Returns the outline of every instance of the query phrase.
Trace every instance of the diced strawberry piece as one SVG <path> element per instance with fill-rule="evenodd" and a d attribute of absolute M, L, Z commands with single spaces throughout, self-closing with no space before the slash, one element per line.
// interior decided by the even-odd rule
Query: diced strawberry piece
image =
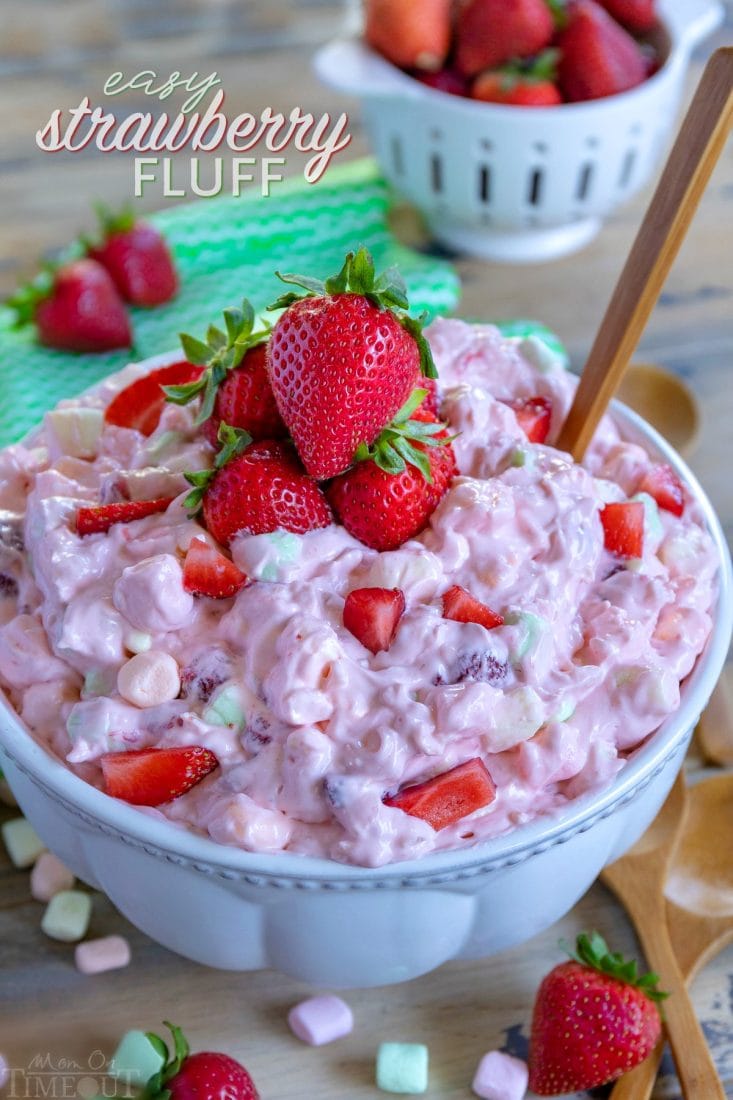
<path fill-rule="evenodd" d="M 400 589 L 363 588 L 354 590 L 348 594 L 344 605 L 343 618 L 344 626 L 368 649 L 375 654 L 390 647 L 394 639 L 398 624 L 405 610 L 405 597 Z"/>
<path fill-rule="evenodd" d="M 644 527 L 644 506 L 641 501 L 609 503 L 599 512 L 604 531 L 604 544 L 606 549 L 620 557 L 629 558 L 640 558 L 643 553 Z"/>
<path fill-rule="evenodd" d="M 504 622 L 503 617 L 495 612 L 472 596 L 462 587 L 455 585 L 445 592 L 443 596 L 443 616 L 451 620 L 466 623 L 475 623 L 489 629 L 501 626 Z"/>
<path fill-rule="evenodd" d="M 641 480 L 637 491 L 646 493 L 654 499 L 660 508 L 664 509 L 677 516 L 682 516 L 684 509 L 685 501 L 683 485 L 672 468 L 666 464 L 659 464 L 650 468 Z"/>
<path fill-rule="evenodd" d="M 105 411 L 104 418 L 107 423 L 138 430 L 144 435 L 150 436 L 157 426 L 167 400 L 161 386 L 168 385 L 181 385 L 197 380 L 202 373 L 203 369 L 184 360 L 156 370 L 136 380 L 114 397 Z"/>
<path fill-rule="evenodd" d="M 547 398 L 541 396 L 527 397 L 505 402 L 515 413 L 519 425 L 531 443 L 544 443 L 549 433 L 552 419 L 552 402 Z"/>
<path fill-rule="evenodd" d="M 151 748 L 104 754 L 100 759 L 107 794 L 135 805 L 156 806 L 170 801 L 187 792 L 218 766 L 217 756 L 201 746 L 188 746 L 162 749 Z"/>
<path fill-rule="evenodd" d="M 492 803 L 496 795 L 495 785 L 482 760 L 476 757 L 425 782 L 403 788 L 396 795 L 383 798 L 384 804 L 425 820 L 436 832 L 455 823 L 475 811 Z"/>
<path fill-rule="evenodd" d="M 127 501 L 96 506 L 78 508 L 76 515 L 76 532 L 81 536 L 108 531 L 114 524 L 131 522 L 166 510 L 175 498 L 160 498 L 147 501 Z"/>
<path fill-rule="evenodd" d="M 235 595 L 247 582 L 247 576 L 237 567 L 235 563 L 200 538 L 194 538 L 189 545 L 186 555 L 183 573 L 183 588 L 190 593 L 217 598 L 225 598 Z"/>

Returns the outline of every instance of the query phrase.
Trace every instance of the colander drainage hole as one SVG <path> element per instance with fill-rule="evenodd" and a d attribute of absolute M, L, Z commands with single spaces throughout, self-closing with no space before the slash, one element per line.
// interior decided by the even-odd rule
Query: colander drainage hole
<path fill-rule="evenodd" d="M 392 160 L 395 172 L 399 175 L 404 175 L 404 163 L 402 143 L 400 137 L 394 135 L 391 139 L 391 148 Z"/>
<path fill-rule="evenodd" d="M 482 204 L 490 204 L 491 200 L 491 168 L 487 165 L 481 165 L 479 169 L 478 187 L 479 199 Z"/>
<path fill-rule="evenodd" d="M 529 204 L 533 206 L 537 206 L 541 204 L 545 172 L 540 168 L 535 168 L 532 172 L 529 179 L 528 200 Z"/>
<path fill-rule="evenodd" d="M 443 189 L 443 162 L 441 157 L 437 154 L 433 154 L 430 159 L 431 179 L 431 184 L 432 190 L 436 193 L 442 193 Z"/>
<path fill-rule="evenodd" d="M 636 161 L 637 153 L 636 149 L 631 149 L 627 150 L 622 166 L 619 182 L 619 188 L 623 189 L 627 187 L 630 181 Z"/>
<path fill-rule="evenodd" d="M 588 198 L 592 184 L 595 165 L 590 162 L 586 162 L 581 168 L 578 178 L 578 182 L 576 190 L 576 201 L 583 201 Z"/>

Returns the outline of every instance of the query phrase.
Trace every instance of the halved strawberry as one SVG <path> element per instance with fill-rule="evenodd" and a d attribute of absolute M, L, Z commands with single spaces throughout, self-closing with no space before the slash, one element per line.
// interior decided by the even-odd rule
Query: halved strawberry
<path fill-rule="evenodd" d="M 225 598 L 235 595 L 247 582 L 248 578 L 232 561 L 207 543 L 204 539 L 194 537 L 189 545 L 186 555 L 183 572 L 183 588 L 190 593 L 217 598 Z"/>
<path fill-rule="evenodd" d="M 604 531 L 604 544 L 606 549 L 620 557 L 629 558 L 637 558 L 643 555 L 644 521 L 645 508 L 641 501 L 609 503 L 599 512 Z"/>
<path fill-rule="evenodd" d="M 183 360 L 167 366 L 157 369 L 133 382 L 114 397 L 105 410 L 104 418 L 107 423 L 123 427 L 136 429 L 146 436 L 151 435 L 157 426 L 166 401 L 166 396 L 162 388 L 165 385 L 176 385 L 189 384 L 198 379 L 203 372 L 203 368 Z"/>
<path fill-rule="evenodd" d="M 549 433 L 552 417 L 552 402 L 547 398 L 540 396 L 529 397 L 503 402 L 514 411 L 519 425 L 531 443 L 544 443 Z"/>
<path fill-rule="evenodd" d="M 476 599 L 460 586 L 454 585 L 443 594 L 443 616 L 448 619 L 465 623 L 476 623 L 490 629 L 503 625 L 504 621 L 503 617 L 492 610 L 486 605 Z"/>
<path fill-rule="evenodd" d="M 157 806 L 170 801 L 187 792 L 218 766 L 218 760 L 212 752 L 200 746 L 187 746 L 162 749 L 151 748 L 104 754 L 100 761 L 103 773 L 106 794 L 135 805 Z"/>
<path fill-rule="evenodd" d="M 685 501 L 683 485 L 673 469 L 668 464 L 658 464 L 651 467 L 641 480 L 637 491 L 649 494 L 659 506 L 677 516 L 682 516 L 684 509 Z"/>
<path fill-rule="evenodd" d="M 482 760 L 476 757 L 425 782 L 405 787 L 396 794 L 382 799 L 385 805 L 402 810 L 409 815 L 421 818 L 437 831 L 455 823 L 470 814 L 494 801 L 497 792 L 494 783 Z"/>
<path fill-rule="evenodd" d="M 354 590 L 348 594 L 344 605 L 343 618 L 344 625 L 365 647 L 375 654 L 380 651 L 389 649 L 394 639 L 398 624 L 405 610 L 405 598 L 401 589 L 364 588 Z"/>
<path fill-rule="evenodd" d="M 174 498 L 158 498 L 150 501 L 126 501 L 96 506 L 85 506 L 77 509 L 76 518 L 76 532 L 81 536 L 108 531 L 114 524 L 131 522 L 166 510 Z"/>

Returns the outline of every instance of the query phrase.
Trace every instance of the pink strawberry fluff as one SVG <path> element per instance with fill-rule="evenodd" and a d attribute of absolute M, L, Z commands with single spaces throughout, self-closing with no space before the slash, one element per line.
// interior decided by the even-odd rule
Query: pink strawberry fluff
<path fill-rule="evenodd" d="M 375 553 L 335 525 L 300 536 L 284 531 L 234 538 L 231 556 L 252 582 L 231 599 L 213 600 L 184 592 L 181 563 L 193 533 L 210 538 L 186 513 L 184 471 L 212 465 L 213 452 L 193 423 L 195 409 L 169 406 L 150 438 L 126 428 L 103 426 L 92 457 L 72 457 L 48 421 L 29 441 L 0 451 L 0 683 L 31 732 L 87 781 L 102 788 L 100 756 L 126 748 L 202 745 L 216 754 L 221 766 L 188 793 L 149 812 L 227 844 L 262 853 L 284 850 L 371 867 L 422 856 L 434 850 L 471 845 L 558 809 L 580 795 L 608 784 L 628 758 L 678 705 L 680 688 L 709 636 L 718 558 L 697 504 L 688 492 L 680 518 L 646 500 L 643 558 L 622 562 L 605 551 L 599 511 L 605 503 L 632 497 L 653 461 L 641 446 L 624 441 L 607 417 L 582 467 L 551 446 L 572 399 L 576 381 L 539 339 L 504 339 L 495 328 L 442 319 L 427 330 L 439 371 L 442 414 L 451 427 L 459 473 L 421 535 L 393 552 Z M 479 755 L 498 788 L 494 803 L 439 831 L 381 800 L 407 783 L 422 781 Z M 372 655 L 341 623 L 345 595 L 362 586 L 403 589 L 407 608 L 390 650 Z M 172 656 L 180 668 L 180 696 L 143 709 L 123 700 L 116 688 L 120 667 L 146 647 Z M 87 537 L 76 535 L 72 517 L 80 504 L 174 496 L 168 511 Z M 441 596 L 456 583 L 505 617 L 496 629 L 443 619 Z M 552 401 L 552 430 L 547 444 L 529 444 L 506 401 L 536 396 Z M 147 369 L 137 364 L 65 408 L 102 409 L 114 393 Z"/>

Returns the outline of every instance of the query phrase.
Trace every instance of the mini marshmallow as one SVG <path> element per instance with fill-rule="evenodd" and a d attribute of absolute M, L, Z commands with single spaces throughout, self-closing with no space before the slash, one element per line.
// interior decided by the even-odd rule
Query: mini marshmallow
<path fill-rule="evenodd" d="M 348 1005 L 337 996 L 319 996 L 307 999 L 291 1009 L 288 1015 L 288 1024 L 296 1037 L 313 1046 L 318 1046 L 331 1042 L 348 1034 L 353 1030 L 353 1015 Z"/>
<path fill-rule="evenodd" d="M 10 1071 L 8 1063 L 5 1057 L 0 1053 L 0 1090 L 2 1090 L 7 1084 L 10 1078 Z"/>
<path fill-rule="evenodd" d="M 524 1061 L 499 1051 L 492 1051 L 483 1056 L 476 1071 L 472 1085 L 473 1092 L 483 1100 L 524 1100 L 528 1084 L 528 1068 Z"/>
<path fill-rule="evenodd" d="M 41 902 L 49 902 L 54 896 L 62 891 L 72 890 L 75 880 L 75 876 L 56 856 L 49 852 L 43 852 L 39 857 L 33 868 L 30 879 L 30 887 L 33 898 Z"/>
<path fill-rule="evenodd" d="M 126 650 L 134 654 L 139 654 L 151 650 L 153 639 L 151 634 L 142 631 L 136 630 L 131 630 L 124 636 L 123 643 Z"/>
<path fill-rule="evenodd" d="M 142 1087 L 163 1067 L 165 1059 L 153 1045 L 148 1037 L 143 1031 L 131 1030 L 124 1035 L 109 1065 L 108 1072 L 111 1076 L 124 1079 L 128 1085 Z"/>
<path fill-rule="evenodd" d="M 111 935 L 104 937 L 87 941 L 78 944 L 75 950 L 75 963 L 79 971 L 85 974 L 91 975 L 125 967 L 131 962 L 131 951 L 129 943 L 125 938 L 118 935 Z"/>
<path fill-rule="evenodd" d="M 82 939 L 86 934 L 91 916 L 92 900 L 90 894 L 77 890 L 66 890 L 58 893 L 51 899 L 42 918 L 41 927 L 44 933 L 51 938 L 63 942 L 73 943 Z"/>
<path fill-rule="evenodd" d="M 379 1089 L 386 1092 L 414 1095 L 424 1093 L 428 1085 L 428 1064 L 429 1060 L 428 1047 L 422 1044 L 389 1042 L 382 1042 L 378 1048 L 376 1064 L 376 1084 Z"/>
<path fill-rule="evenodd" d="M 4 823 L 1 828 L 3 840 L 10 859 L 16 868 L 24 869 L 32 866 L 38 858 L 45 850 L 45 846 L 29 822 L 23 817 L 18 817 Z"/>
<path fill-rule="evenodd" d="M 142 708 L 153 707 L 172 700 L 178 696 L 181 685 L 178 665 L 173 657 L 162 651 L 151 650 L 135 655 L 120 668 L 117 679 L 117 689 L 124 700 Z"/>

